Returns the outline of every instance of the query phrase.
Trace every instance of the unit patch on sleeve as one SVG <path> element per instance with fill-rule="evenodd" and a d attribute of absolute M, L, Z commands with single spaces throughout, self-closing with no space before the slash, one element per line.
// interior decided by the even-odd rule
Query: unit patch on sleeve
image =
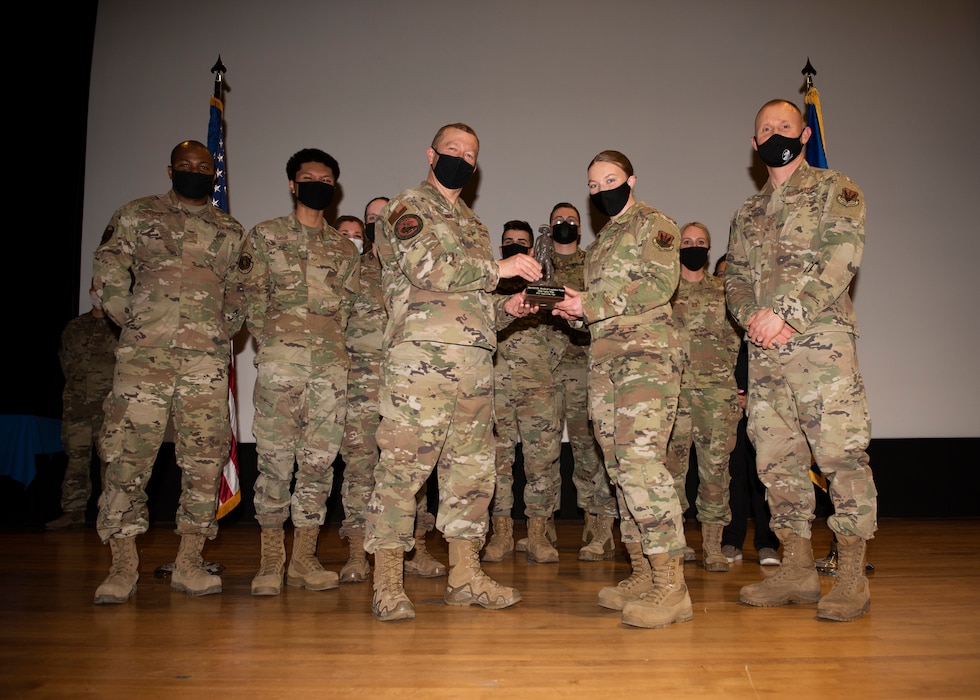
<path fill-rule="evenodd" d="M 238 261 L 238 267 L 240 272 L 248 274 L 252 270 L 253 266 L 253 259 L 250 253 L 242 253 Z"/>
<path fill-rule="evenodd" d="M 100 244 L 103 245 L 109 241 L 112 237 L 114 233 L 114 226 L 108 225 L 105 230 L 102 237 Z"/>
<path fill-rule="evenodd" d="M 836 198 L 837 202 L 843 206 L 848 207 L 852 207 L 857 206 L 860 202 L 859 193 L 848 188 L 843 188 Z"/>
<path fill-rule="evenodd" d="M 423 225 L 421 218 L 415 214 L 405 214 L 394 223 L 393 228 L 396 235 L 400 240 L 407 240 L 412 238 L 422 231 Z"/>
<path fill-rule="evenodd" d="M 659 230 L 657 236 L 656 241 L 659 247 L 663 249 L 669 249 L 672 247 L 674 236 L 666 231 Z"/>

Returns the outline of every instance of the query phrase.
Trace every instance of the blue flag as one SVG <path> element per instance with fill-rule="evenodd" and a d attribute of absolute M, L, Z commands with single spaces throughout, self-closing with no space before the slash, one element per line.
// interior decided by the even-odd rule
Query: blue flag
<path fill-rule="evenodd" d="M 211 198 L 212 205 L 224 212 L 228 212 L 228 202 L 226 176 L 225 149 L 223 126 L 223 102 L 218 98 L 212 97 L 210 101 L 210 117 L 208 131 L 207 147 L 212 154 L 215 162 L 216 175 L 213 194 Z"/>
<path fill-rule="evenodd" d="M 806 89 L 804 101 L 807 108 L 806 115 L 806 122 L 811 130 L 811 135 L 806 145 L 806 160 L 811 167 L 828 168 L 824 143 L 825 143 L 819 93 L 812 85 Z"/>

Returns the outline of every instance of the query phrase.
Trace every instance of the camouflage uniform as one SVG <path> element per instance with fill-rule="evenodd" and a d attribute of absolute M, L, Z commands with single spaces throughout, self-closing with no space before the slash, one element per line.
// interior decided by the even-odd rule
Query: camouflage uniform
<path fill-rule="evenodd" d="M 559 356 L 556 347 L 550 342 L 546 324 L 539 313 L 516 321 L 498 333 L 496 365 L 505 370 L 495 375 L 495 390 L 506 394 L 506 401 L 514 415 L 503 418 L 505 423 L 516 420 L 517 432 L 521 439 L 526 485 L 524 493 L 525 513 L 528 517 L 549 517 L 559 508 L 560 460 L 562 425 L 559 418 L 559 396 L 555 377 Z M 494 515 L 510 516 L 513 505 L 513 494 L 503 493 L 508 488 L 513 489 L 513 475 L 499 479 L 502 472 L 511 472 L 515 457 L 513 430 L 496 451 L 497 490 L 494 500 Z M 526 286 L 520 281 L 504 280 L 497 290 L 508 297 Z"/>
<path fill-rule="evenodd" d="M 550 343 L 557 346 L 560 359 L 555 381 L 560 407 L 560 424 L 566 425 L 574 462 L 572 480 L 576 489 L 577 506 L 588 513 L 618 518 L 618 507 L 607 474 L 602 464 L 601 452 L 593 432 L 593 427 L 589 418 L 587 386 L 589 333 L 571 326 L 553 314 L 549 328 Z M 579 249 L 570 255 L 554 254 L 555 279 L 557 284 L 580 290 L 584 288 L 585 251 Z M 556 486 L 556 491 L 560 491 L 560 481 Z"/>
<path fill-rule="evenodd" d="M 418 188 L 406 190 L 389 202 L 378 218 L 380 235 L 376 239 L 383 267 L 382 279 L 389 319 L 386 329 L 379 403 L 382 421 L 376 437 L 381 451 L 368 512 L 367 551 L 414 548 L 415 495 L 437 465 L 440 494 L 436 527 L 449 539 L 484 543 L 488 522 L 488 510 L 494 487 L 493 389 L 492 354 L 496 344 L 497 319 L 506 324 L 503 296 L 496 303 L 492 292 L 500 281 L 487 230 L 463 199 L 452 204 L 432 185 L 424 181 Z"/>
<path fill-rule="evenodd" d="M 345 515 L 339 534 L 343 538 L 349 537 L 353 532 L 364 532 L 367 505 L 374 485 L 374 472 L 379 456 L 376 434 L 380 421 L 378 397 L 384 328 L 387 318 L 381 286 L 381 266 L 372 254 L 361 255 L 360 292 L 355 301 L 346 332 L 346 346 L 350 359 L 347 389 L 347 412 L 343 441 L 340 452 L 344 462 L 344 474 L 341 492 Z"/>
<path fill-rule="evenodd" d="M 641 544 L 644 554 L 681 554 L 685 544 L 680 505 L 665 463 L 667 444 L 675 418 L 680 381 L 679 343 L 669 302 L 679 280 L 679 234 L 676 223 L 657 210 L 639 202 L 606 225 L 586 253 L 585 288 L 582 297 L 583 316 L 591 334 L 589 392 L 592 419 L 610 480 L 617 488 L 623 542 Z"/>
<path fill-rule="evenodd" d="M 682 346 L 682 373 L 677 415 L 668 447 L 667 462 L 683 510 L 687 511 L 686 483 L 692 440 L 696 446 L 700 484 L 696 504 L 698 520 L 703 523 L 728 524 L 730 520 L 728 459 L 736 441 L 736 429 L 741 413 L 734 374 L 740 339 L 727 314 L 723 280 L 706 273 L 702 280 L 693 283 L 682 278 L 671 303 Z"/>
<path fill-rule="evenodd" d="M 349 361 L 345 345 L 345 330 L 359 287 L 359 256 L 353 244 L 326 222 L 319 229 L 303 226 L 294 214 L 260 223 L 249 232 L 240 270 L 247 301 L 247 325 L 257 342 L 254 425 L 259 474 L 255 484 L 256 519 L 263 528 L 281 527 L 288 517 L 297 528 L 319 527 L 325 522 L 326 502 L 333 484 L 333 464 L 343 439 Z M 290 495 L 295 463 L 295 487 Z"/>
<path fill-rule="evenodd" d="M 876 492 L 866 450 L 870 439 L 870 418 L 855 349 L 857 326 L 848 288 L 860 264 L 865 238 L 865 202 L 860 188 L 845 176 L 832 170 L 815 169 L 803 162 L 785 183 L 776 189 L 770 181 L 759 193 L 749 198 L 733 217 L 729 246 L 729 262 L 725 282 L 730 312 L 744 327 L 756 310 L 772 308 L 798 333 L 774 351 L 750 346 L 748 402 L 748 433 L 756 448 L 758 475 L 767 488 L 774 529 L 789 529 L 808 540 L 816 502 L 809 474 L 811 454 L 827 478 L 835 512 L 827 521 L 836 534 L 871 539 L 876 528 Z"/>
<path fill-rule="evenodd" d="M 64 512 L 80 512 L 85 510 L 92 491 L 90 472 L 93 445 L 103 423 L 103 403 L 112 388 L 115 349 L 118 343 L 119 329 L 106 317 L 98 317 L 88 311 L 69 322 L 62 333 L 59 360 L 66 380 L 62 396 L 62 421 L 61 432 L 62 444 L 67 457 L 67 467 L 61 489 L 61 507 Z"/>
<path fill-rule="evenodd" d="M 114 537 L 128 538 L 147 531 L 146 486 L 169 420 L 173 419 L 177 463 L 182 471 L 182 490 L 176 518 L 180 535 L 217 535 L 216 506 L 221 470 L 228 460 L 231 434 L 228 400 L 228 376 L 232 336 L 241 326 L 243 299 L 233 278 L 243 242 L 243 230 L 239 222 L 210 204 L 192 208 L 180 202 L 172 191 L 133 201 L 115 212 L 94 255 L 94 287 L 109 318 L 121 327 L 112 391 L 105 399 L 100 448 L 106 467 L 97 529 L 104 543 Z"/>

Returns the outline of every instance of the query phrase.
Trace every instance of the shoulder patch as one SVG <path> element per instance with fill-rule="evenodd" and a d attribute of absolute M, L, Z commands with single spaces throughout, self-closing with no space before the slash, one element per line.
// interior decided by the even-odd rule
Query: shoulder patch
<path fill-rule="evenodd" d="M 238 261 L 238 268 L 240 272 L 244 273 L 248 273 L 252 270 L 254 263 L 253 259 L 250 253 L 242 253 Z"/>
<path fill-rule="evenodd" d="M 400 240 L 406 240 L 412 238 L 422 231 L 423 225 L 421 218 L 415 214 L 404 214 L 393 225 L 394 232 Z"/>
<path fill-rule="evenodd" d="M 659 230 L 657 236 L 656 241 L 659 247 L 663 249 L 667 249 L 671 248 L 675 237 L 671 234 L 663 230 Z"/>
<path fill-rule="evenodd" d="M 112 237 L 114 233 L 114 226 L 108 225 L 105 230 L 101 239 L 100 245 L 103 245 L 109 241 Z"/>
<path fill-rule="evenodd" d="M 405 212 L 407 208 L 404 204 L 402 204 L 391 212 L 388 218 L 388 223 L 393 226 L 398 218 L 402 216 Z"/>
<path fill-rule="evenodd" d="M 843 188 L 837 196 L 836 199 L 839 204 L 846 207 L 852 207 L 857 206 L 860 202 L 860 197 L 857 191 L 847 188 Z"/>

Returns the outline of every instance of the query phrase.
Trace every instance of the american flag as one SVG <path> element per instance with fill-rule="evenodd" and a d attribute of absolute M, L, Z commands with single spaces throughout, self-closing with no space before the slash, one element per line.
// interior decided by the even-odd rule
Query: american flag
<path fill-rule="evenodd" d="M 229 401 L 231 433 L 231 447 L 229 459 L 222 471 L 217 513 L 218 520 L 231 512 L 239 503 L 241 499 L 239 476 L 237 446 L 237 417 L 235 397 L 235 359 L 232 351 L 229 370 Z M 215 161 L 215 179 L 214 190 L 211 200 L 212 205 L 227 213 L 228 209 L 224 135 L 223 130 L 223 102 L 219 97 L 213 96 L 210 102 L 210 115 L 207 146 Z"/>

